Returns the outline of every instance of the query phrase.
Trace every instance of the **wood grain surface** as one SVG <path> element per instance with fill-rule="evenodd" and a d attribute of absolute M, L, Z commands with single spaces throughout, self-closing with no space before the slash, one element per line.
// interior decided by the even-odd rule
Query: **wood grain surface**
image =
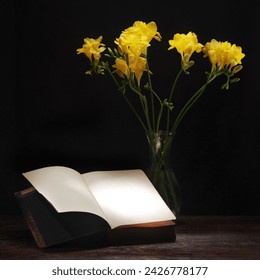
<path fill-rule="evenodd" d="M 96 248 L 87 248 L 82 244 L 71 244 L 66 246 L 54 247 L 46 249 L 38 249 L 24 221 L 22 216 L 0 216 L 0 259 L 40 259 L 44 260 L 49 259 L 131 259 L 206 259 L 225 260 L 236 259 L 247 260 L 260 259 L 260 216 L 182 216 L 176 227 L 176 241 L 172 242 L 143 245 L 115 246 Z"/>

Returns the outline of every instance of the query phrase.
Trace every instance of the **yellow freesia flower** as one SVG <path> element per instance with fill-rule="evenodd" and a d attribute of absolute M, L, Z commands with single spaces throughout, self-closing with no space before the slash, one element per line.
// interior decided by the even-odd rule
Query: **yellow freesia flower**
<path fill-rule="evenodd" d="M 234 44 L 232 45 L 228 42 L 227 41 L 223 42 L 218 41 L 212 38 L 211 42 L 207 42 L 204 47 L 203 50 L 205 57 L 209 57 L 209 59 L 212 65 L 212 68 L 218 67 L 219 69 L 220 70 L 224 68 L 228 68 L 232 72 L 232 68 L 239 64 L 241 64 L 241 60 L 242 60 L 246 54 L 242 53 L 242 48 Z"/>
<path fill-rule="evenodd" d="M 157 30 L 157 26 L 155 22 L 153 22 L 153 21 L 147 24 L 144 22 L 141 21 L 137 21 L 133 24 L 133 28 L 139 29 L 140 32 L 143 36 L 142 40 L 147 40 L 149 43 L 152 39 L 156 39 L 157 41 L 161 41 L 161 36 L 160 34 Z"/>
<path fill-rule="evenodd" d="M 133 72 L 137 81 L 138 86 L 140 86 L 140 81 L 143 74 L 143 72 L 147 70 L 146 67 L 147 69 L 146 63 L 147 63 L 145 58 L 141 57 L 142 56 L 136 57 L 132 57 L 130 56 L 129 60 L 129 64 L 131 71 L 132 72 Z"/>
<path fill-rule="evenodd" d="M 159 32 L 157 30 L 157 26 L 155 22 L 151 22 L 147 24 L 144 22 L 140 21 L 136 21 L 132 26 L 124 30 L 121 34 L 119 38 L 116 38 L 115 43 L 116 43 L 123 54 L 127 54 L 131 52 L 138 56 L 142 54 L 146 54 L 147 48 L 149 45 L 150 47 L 150 42 L 153 38 L 160 41 L 161 40 L 161 36 Z"/>
<path fill-rule="evenodd" d="M 106 50 L 105 45 L 106 44 L 101 43 L 102 39 L 102 36 L 101 36 L 96 39 L 90 38 L 85 38 L 84 41 L 82 48 L 77 49 L 77 53 L 79 54 L 84 53 L 89 59 L 91 63 L 96 62 L 98 62 L 101 56 L 101 53 Z M 94 62 L 93 60 L 94 57 Z"/>
<path fill-rule="evenodd" d="M 120 78 L 129 78 L 130 74 L 130 71 L 128 66 L 125 60 L 121 58 L 117 58 L 115 61 L 115 64 L 111 67 L 115 68 L 115 72 L 117 73 Z"/>
<path fill-rule="evenodd" d="M 146 71 L 146 59 L 140 56 L 136 56 L 132 54 L 129 54 L 128 61 L 129 65 L 124 59 L 120 58 L 118 58 L 115 60 L 115 64 L 111 67 L 115 68 L 115 72 L 117 73 L 120 78 L 124 78 L 129 79 L 130 77 L 130 73 L 133 73 L 139 87 L 140 85 L 140 81 L 144 71 Z"/>
<path fill-rule="evenodd" d="M 182 60 L 184 64 L 188 63 L 192 54 L 196 51 L 197 53 L 201 52 L 203 46 L 202 44 L 198 42 L 197 36 L 194 32 L 190 32 L 186 34 L 181 34 L 179 33 L 175 34 L 172 40 L 169 40 L 170 47 L 167 49 L 170 50 L 176 48 L 179 53 L 181 54 Z"/>

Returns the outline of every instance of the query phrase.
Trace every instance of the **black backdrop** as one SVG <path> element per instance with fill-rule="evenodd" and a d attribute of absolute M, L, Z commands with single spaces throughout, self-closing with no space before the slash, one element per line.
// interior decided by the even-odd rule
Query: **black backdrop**
<path fill-rule="evenodd" d="M 108 77 L 87 76 L 83 73 L 89 68 L 83 56 L 76 55 L 76 49 L 81 47 L 84 36 L 97 37 L 102 34 L 107 44 L 113 45 L 113 41 L 122 31 L 136 20 L 155 21 L 164 40 L 160 43 L 154 42 L 150 50 L 155 85 L 159 92 L 163 93 L 169 90 L 171 80 L 179 65 L 179 55 L 167 52 L 168 41 L 176 32 L 185 33 L 191 30 L 197 34 L 200 42 L 204 43 L 214 38 L 221 41 L 227 40 L 241 46 L 246 56 L 243 60 L 243 69 L 238 75 L 242 80 L 227 92 L 220 89 L 222 80 L 210 85 L 206 93 L 184 119 L 174 140 L 172 155 L 172 164 L 182 188 L 183 201 L 182 214 L 260 214 L 259 145 L 259 36 L 259 4 L 252 1 L 222 0 L 212 2 L 206 1 L 110 1 L 102 2 L 82 0 L 25 0 L 21 1 L 2 1 L 1 17 L 2 21 L 1 84 L 1 107 L 0 170 L 1 182 L 0 213 L 15 213 L 19 211 L 13 193 L 28 186 L 20 173 L 49 165 L 62 165 L 71 167 L 81 172 L 102 169 L 133 168 L 146 168 L 148 149 L 144 132 L 128 107 Z M 182 103 L 186 96 L 202 83 L 204 66 L 198 61 L 191 70 L 189 81 L 182 84 L 176 100 L 176 106 Z"/>

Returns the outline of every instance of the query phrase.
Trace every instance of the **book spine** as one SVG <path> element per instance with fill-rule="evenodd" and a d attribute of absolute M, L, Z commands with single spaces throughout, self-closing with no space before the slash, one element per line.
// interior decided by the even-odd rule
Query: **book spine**
<path fill-rule="evenodd" d="M 38 247 L 43 248 L 47 247 L 47 246 L 37 226 L 32 215 L 29 210 L 26 206 L 24 202 L 24 198 L 25 196 L 30 194 L 36 190 L 32 187 L 22 191 L 18 192 L 15 193 L 15 195 L 22 211 L 24 218 L 29 228 Z"/>

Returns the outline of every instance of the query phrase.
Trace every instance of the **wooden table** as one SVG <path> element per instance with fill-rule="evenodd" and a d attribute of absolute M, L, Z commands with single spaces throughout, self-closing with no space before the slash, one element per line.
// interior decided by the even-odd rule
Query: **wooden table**
<path fill-rule="evenodd" d="M 24 221 L 22 216 L 0 216 L 0 259 L 14 260 L 27 259 L 53 260 L 58 259 L 62 260 L 71 259 L 125 259 L 129 260 L 148 259 L 160 259 L 165 260 L 169 259 L 190 260 L 194 259 L 235 260 L 260 260 L 260 216 L 183 216 L 176 228 L 177 238 L 175 242 L 144 245 L 118 246 L 90 249 L 85 249 L 74 247 L 66 247 L 62 246 L 54 248 L 42 249 L 38 249 Z"/>

